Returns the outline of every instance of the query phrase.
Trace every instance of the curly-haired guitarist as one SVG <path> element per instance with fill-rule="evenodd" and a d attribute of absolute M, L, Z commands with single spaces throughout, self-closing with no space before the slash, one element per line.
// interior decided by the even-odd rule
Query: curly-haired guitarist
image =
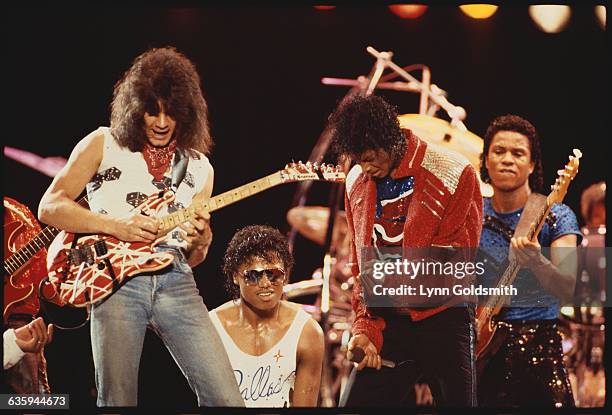
<path fill-rule="evenodd" d="M 171 188 L 175 191 L 175 199 L 158 213 L 168 213 L 191 204 L 194 199 L 211 197 L 213 183 L 213 169 L 207 157 L 213 143 L 208 129 L 207 106 L 200 87 L 200 79 L 192 62 L 173 48 L 150 49 L 138 56 L 115 87 L 112 104 L 110 128 L 101 127 L 89 134 L 76 145 L 66 165 L 55 178 L 40 203 L 39 215 L 42 222 L 75 234 L 108 234 L 122 241 L 151 243 L 161 237 L 156 250 L 173 253 L 175 262 L 158 272 L 142 274 L 130 279 L 115 293 L 103 301 L 93 304 L 91 312 L 91 335 L 99 406 L 135 406 L 137 402 L 139 364 L 146 330 L 150 328 L 159 335 L 186 377 L 201 406 L 243 406 L 229 361 L 196 286 L 191 268 L 205 259 L 212 237 L 207 213 L 200 211 L 186 224 L 158 236 L 159 221 L 134 210 L 150 195 Z M 91 210 L 84 209 L 74 201 L 86 188 Z"/>

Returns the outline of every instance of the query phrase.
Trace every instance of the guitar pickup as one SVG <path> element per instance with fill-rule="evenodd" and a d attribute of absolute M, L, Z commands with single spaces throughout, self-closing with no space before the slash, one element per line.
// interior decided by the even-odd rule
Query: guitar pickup
<path fill-rule="evenodd" d="M 94 257 L 92 247 L 91 245 L 84 245 L 70 250 L 69 255 L 68 253 L 69 263 L 73 266 L 79 266 L 83 263 L 87 263 L 87 265 L 92 265 L 94 262 Z"/>
<path fill-rule="evenodd" d="M 87 265 L 92 265 L 94 262 L 94 257 L 92 247 L 88 245 L 85 245 L 80 248 L 82 255 L 83 261 L 87 263 Z"/>
<path fill-rule="evenodd" d="M 81 252 L 82 251 L 78 248 L 74 249 L 70 249 L 68 256 L 69 262 L 71 266 L 79 266 L 83 261 Z"/>
<path fill-rule="evenodd" d="M 94 247 L 96 254 L 96 256 L 99 257 L 106 255 L 108 253 L 108 249 L 107 248 L 104 240 L 98 240 L 94 243 Z"/>

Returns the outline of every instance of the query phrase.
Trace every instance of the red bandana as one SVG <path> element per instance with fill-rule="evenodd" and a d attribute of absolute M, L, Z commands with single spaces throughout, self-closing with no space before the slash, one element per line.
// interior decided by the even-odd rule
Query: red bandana
<path fill-rule="evenodd" d="M 169 166 L 176 148 L 176 140 L 172 140 L 169 145 L 162 147 L 155 147 L 148 143 L 145 143 L 142 153 L 148 168 L 149 173 L 153 176 L 155 181 L 161 181 Z"/>

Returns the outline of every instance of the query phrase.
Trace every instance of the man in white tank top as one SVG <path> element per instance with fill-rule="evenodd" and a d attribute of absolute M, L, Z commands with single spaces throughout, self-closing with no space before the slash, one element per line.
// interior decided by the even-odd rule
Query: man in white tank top
<path fill-rule="evenodd" d="M 206 156 L 212 144 L 208 126 L 207 107 L 200 88 L 200 79 L 193 64 L 172 47 L 148 50 L 138 57 L 114 88 L 110 129 L 102 126 L 77 143 L 66 165 L 57 175 L 41 200 L 39 212 L 40 221 L 71 233 L 111 235 L 124 242 L 160 242 L 156 249 L 173 252 L 174 262 L 159 272 L 142 274 L 129 278 L 114 294 L 91 307 L 91 341 L 95 368 L 98 406 L 136 406 L 137 402 L 139 362 L 147 327 L 159 335 L 186 377 L 201 406 L 244 406 L 233 377 L 229 361 L 199 293 L 191 269 L 205 259 L 212 238 L 208 213 L 198 210 L 195 218 L 165 234 L 158 233 L 158 220 L 135 209 L 148 196 L 172 187 L 175 192 L 175 201 L 164 208 L 163 214 L 189 205 L 195 200 L 211 197 L 213 184 L 213 170 Z M 179 156 L 189 159 L 181 181 L 176 173 L 173 160 Z M 73 201 L 87 188 L 90 211 Z"/>
<path fill-rule="evenodd" d="M 231 362 L 241 395 L 247 407 L 262 407 L 317 406 L 324 351 L 323 333 L 318 323 L 297 304 L 282 300 L 283 286 L 287 281 L 293 261 L 286 238 L 276 229 L 267 226 L 255 225 L 246 227 L 236 233 L 229 244 L 224 257 L 223 270 L 226 276 L 226 287 L 234 299 L 211 311 L 211 318 L 221 337 Z"/>

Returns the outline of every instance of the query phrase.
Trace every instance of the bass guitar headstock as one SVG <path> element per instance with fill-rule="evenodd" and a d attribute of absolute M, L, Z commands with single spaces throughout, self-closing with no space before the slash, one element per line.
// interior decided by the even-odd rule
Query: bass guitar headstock
<path fill-rule="evenodd" d="M 564 169 L 558 171 L 558 176 L 555 182 L 551 187 L 551 192 L 548 197 L 547 200 L 549 206 L 555 203 L 561 203 L 566 195 L 570 182 L 573 180 L 578 172 L 579 164 L 579 160 L 582 156 L 581 150 L 577 149 L 573 150 L 574 155 L 569 155 L 569 162 L 565 165 Z"/>

